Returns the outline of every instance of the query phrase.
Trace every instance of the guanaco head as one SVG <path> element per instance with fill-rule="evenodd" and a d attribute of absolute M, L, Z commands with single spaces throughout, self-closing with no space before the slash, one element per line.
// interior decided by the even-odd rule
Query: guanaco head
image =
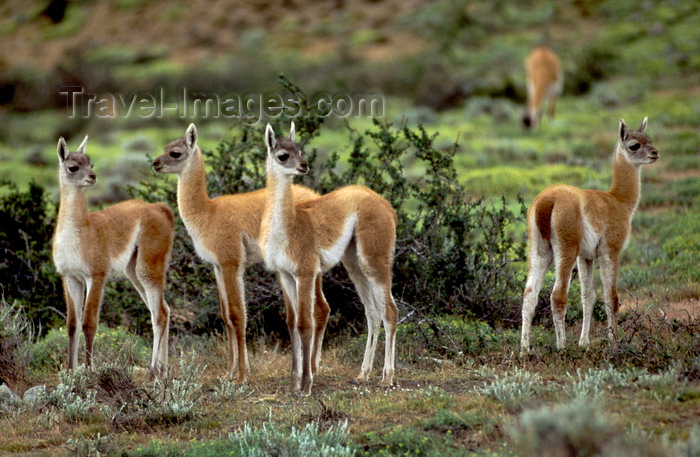
<path fill-rule="evenodd" d="M 88 139 L 87 134 L 82 143 L 75 152 L 70 153 L 63 137 L 59 138 L 57 149 L 59 160 L 59 182 L 63 185 L 71 185 L 79 188 L 93 186 L 97 181 L 96 173 L 92 170 L 93 164 L 85 152 Z"/>
<path fill-rule="evenodd" d="M 295 142 L 295 125 L 292 120 L 289 135 L 285 138 L 275 138 L 274 132 L 270 124 L 266 125 L 265 140 L 268 152 L 268 170 L 284 175 L 304 175 L 308 172 L 309 168 L 307 161 L 303 159 L 301 150 Z"/>
<path fill-rule="evenodd" d="M 623 119 L 620 119 L 619 127 L 620 149 L 629 163 L 635 165 L 641 165 L 653 163 L 659 158 L 658 150 L 652 146 L 652 141 L 645 133 L 648 118 L 646 116 L 637 130 L 629 130 L 626 125 Z"/>
<path fill-rule="evenodd" d="M 185 133 L 184 137 L 173 140 L 164 148 L 164 153 L 153 161 L 153 167 L 156 172 L 161 173 L 167 173 L 180 174 L 187 166 L 190 161 L 198 152 L 197 140 L 198 136 L 195 124 L 191 123 Z"/>

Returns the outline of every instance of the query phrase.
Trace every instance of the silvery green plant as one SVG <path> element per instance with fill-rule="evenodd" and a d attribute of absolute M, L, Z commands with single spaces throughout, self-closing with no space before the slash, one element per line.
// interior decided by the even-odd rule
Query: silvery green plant
<path fill-rule="evenodd" d="M 57 421 L 59 413 L 72 422 L 88 418 L 92 409 L 97 406 L 96 396 L 97 390 L 90 388 L 90 372 L 84 365 L 73 370 L 64 370 L 59 373 L 59 384 L 52 390 L 41 391 L 33 401 L 33 406 L 48 408 L 40 418 L 43 423 L 52 423 Z"/>
<path fill-rule="evenodd" d="M 524 401 L 530 398 L 543 388 L 541 378 L 538 374 L 535 374 L 516 368 L 513 373 L 508 373 L 502 376 L 496 375 L 494 380 L 489 384 L 479 389 L 481 393 L 496 399 L 509 409 L 520 407 Z"/>
<path fill-rule="evenodd" d="M 289 430 L 284 430 L 279 428 L 271 422 L 265 422 L 262 428 L 253 429 L 247 422 L 242 430 L 229 435 L 229 439 L 238 447 L 234 451 L 234 455 L 244 455 L 248 457 L 266 457 L 270 456 L 283 457 L 294 457 L 298 456 L 313 457 L 353 457 L 356 453 L 356 449 L 352 446 L 350 436 L 347 430 L 347 421 L 330 427 L 325 432 L 321 432 L 315 422 L 308 423 L 304 428 L 293 428 Z"/>
<path fill-rule="evenodd" d="M 190 357 L 181 356 L 179 360 L 179 377 L 175 378 L 168 376 L 160 378 L 156 378 L 154 382 L 154 389 L 157 393 L 161 401 L 155 403 L 153 407 L 156 414 L 183 418 L 193 413 L 197 405 L 201 401 L 202 391 L 202 385 L 201 378 L 207 366 L 196 363 L 196 353 L 193 351 Z"/>
<path fill-rule="evenodd" d="M 106 456 L 110 449 L 110 439 L 109 435 L 102 436 L 99 432 L 94 438 L 85 437 L 75 438 L 69 438 L 65 444 L 71 449 L 71 455 L 79 457 L 95 457 Z"/>
<path fill-rule="evenodd" d="M 238 397 L 246 397 L 252 394 L 254 392 L 245 385 L 237 385 L 234 381 L 226 379 L 220 379 L 214 383 L 213 392 L 213 398 L 216 400 L 222 400 L 229 401 Z"/>
<path fill-rule="evenodd" d="M 678 382 L 680 372 L 677 366 L 672 366 L 666 370 L 655 374 L 649 373 L 645 370 L 637 376 L 637 384 L 642 387 L 649 388 L 670 387 Z"/>
<path fill-rule="evenodd" d="M 612 389 L 629 385 L 630 381 L 630 374 L 616 370 L 613 366 L 602 369 L 598 369 L 590 368 L 584 372 L 578 369 L 575 376 L 569 375 L 573 382 L 570 393 L 571 399 L 582 398 L 599 398 L 604 392 L 606 388 Z"/>
<path fill-rule="evenodd" d="M 445 391 L 441 388 L 437 386 L 431 385 L 429 387 L 423 388 L 418 391 L 420 395 L 425 398 L 440 399 L 444 399 L 448 397 Z"/>

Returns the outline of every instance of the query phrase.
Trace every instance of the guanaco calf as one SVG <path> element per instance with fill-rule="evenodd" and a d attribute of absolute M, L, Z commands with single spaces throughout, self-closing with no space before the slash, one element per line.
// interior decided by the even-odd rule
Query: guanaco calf
<path fill-rule="evenodd" d="M 593 267 L 594 258 L 599 260 L 607 317 L 607 335 L 610 341 L 616 341 L 618 303 L 617 284 L 620 251 L 624 248 L 630 233 L 631 221 L 640 197 L 640 170 L 642 165 L 653 163 L 659 158 L 658 152 L 645 132 L 647 121 L 646 116 L 638 130 L 629 130 L 622 119 L 619 124 L 619 139 L 613 160 L 612 184 L 609 191 L 583 190 L 567 185 L 553 185 L 536 196 L 528 210 L 527 221 L 529 244 L 529 271 L 523 296 L 521 350 L 525 353 L 529 348 L 529 333 L 544 275 L 553 261 L 557 273 L 551 296 L 551 307 L 556 336 L 556 345 L 559 350 L 565 346 L 565 313 L 567 305 L 567 294 L 573 266 L 577 263 L 581 284 L 581 298 L 583 309 L 583 326 L 579 342 L 582 347 L 588 345 L 591 317 L 596 298 Z"/>
<path fill-rule="evenodd" d="M 260 235 L 260 244 L 266 267 L 279 273 L 283 288 L 290 301 L 287 317 L 293 352 L 292 379 L 293 388 L 307 395 L 311 392 L 314 373 L 312 369 L 315 346 L 322 344 L 317 336 L 314 312 L 318 295 L 313 288 L 323 273 L 341 261 L 355 285 L 363 304 L 368 322 L 368 338 L 358 381 L 366 381 L 372 368 L 381 322 L 383 321 L 386 334 L 384 367 L 382 385 L 393 384 L 395 351 L 395 336 L 398 312 L 391 293 L 393 253 L 397 220 L 394 210 L 386 200 L 366 187 L 352 186 L 341 188 L 319 198 L 296 204 L 292 196 L 292 180 L 294 176 L 307 174 L 309 167 L 295 141 L 295 127 L 292 121 L 289 137 L 276 139 L 272 127 L 268 124 L 265 137 L 268 154 L 266 162 L 266 177 L 269 202 L 264 213 Z"/>
<path fill-rule="evenodd" d="M 172 212 L 167 205 L 160 203 L 150 204 L 137 200 L 129 200 L 100 211 L 88 212 L 84 189 L 95 184 L 97 179 L 91 162 L 85 153 L 87 142 L 87 135 L 75 153 L 70 153 L 63 138 L 58 141 L 60 200 L 57 224 L 53 240 L 53 257 L 56 268 L 62 277 L 67 309 L 68 349 L 68 368 L 73 369 L 77 364 L 79 342 L 77 329 L 81 326 L 85 337 L 87 366 L 91 365 L 94 339 L 97 328 L 105 281 L 112 274 L 124 271 L 150 310 L 153 330 L 153 348 L 151 368 L 156 374 L 168 364 L 169 307 L 164 300 L 165 277 L 172 247 L 174 228 Z"/>
<path fill-rule="evenodd" d="M 268 202 L 267 191 L 263 189 L 242 194 L 221 196 L 211 199 L 207 196 L 204 157 L 197 144 L 198 134 L 195 124 L 190 124 L 184 136 L 170 142 L 165 148 L 164 153 L 153 161 L 154 170 L 159 173 L 170 173 L 178 175 L 177 198 L 179 212 L 197 253 L 202 260 L 213 265 L 219 293 L 221 311 L 228 337 L 228 376 L 232 378 L 236 374 L 236 382 L 242 382 L 247 378 L 249 371 L 245 334 L 246 324 L 246 314 L 243 278 L 245 267 L 262 261 L 258 241 L 263 211 Z M 318 299 L 318 331 L 323 334 L 330 310 L 321 290 L 320 278 L 315 288 Z M 319 196 L 311 190 L 300 186 L 293 186 L 294 201 L 300 201 Z"/>
<path fill-rule="evenodd" d="M 528 104 L 526 111 L 523 117 L 523 123 L 526 128 L 532 129 L 536 128 L 540 121 L 546 103 L 550 118 L 554 119 L 556 100 L 562 91 L 563 78 L 559 59 L 548 46 L 537 46 L 529 55 L 525 61 L 526 76 L 527 80 Z"/>

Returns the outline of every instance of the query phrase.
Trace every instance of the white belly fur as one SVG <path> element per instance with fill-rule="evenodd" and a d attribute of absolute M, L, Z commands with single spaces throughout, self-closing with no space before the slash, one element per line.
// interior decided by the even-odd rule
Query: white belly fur
<path fill-rule="evenodd" d="M 329 249 L 320 249 L 321 270 L 326 271 L 335 265 L 339 263 L 354 233 L 357 220 L 357 214 L 355 213 L 349 215 L 349 216 L 345 221 L 341 235 Z"/>
<path fill-rule="evenodd" d="M 583 222 L 583 235 L 579 253 L 579 257 L 591 260 L 595 259 L 597 248 L 600 243 L 601 237 L 593 228 L 584 215 Z"/>
<path fill-rule="evenodd" d="M 136 245 L 136 240 L 141 230 L 140 224 L 138 224 L 130 235 L 129 240 L 124 251 L 120 253 L 115 257 L 110 260 L 110 270 L 109 275 L 116 275 L 125 271 L 127 266 L 133 255 Z"/>

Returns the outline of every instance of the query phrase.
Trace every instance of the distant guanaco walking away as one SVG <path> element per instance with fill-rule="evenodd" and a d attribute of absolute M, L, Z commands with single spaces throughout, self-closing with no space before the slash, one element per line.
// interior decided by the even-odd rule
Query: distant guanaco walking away
<path fill-rule="evenodd" d="M 579 346 L 588 346 L 591 317 L 596 298 L 593 264 L 594 258 L 599 260 L 607 317 L 607 337 L 612 342 L 616 341 L 618 303 L 617 282 L 620 254 L 629 237 L 632 218 L 640 198 L 640 170 L 642 165 L 654 163 L 659 157 L 659 153 L 645 133 L 647 122 L 646 116 L 638 130 L 629 130 L 622 119 L 619 123 L 619 137 L 613 160 L 612 184 L 609 191 L 583 190 L 567 185 L 554 185 L 544 190 L 535 197 L 528 211 L 527 224 L 529 243 L 529 271 L 523 296 L 522 317 L 521 352 L 528 352 L 530 329 L 543 279 L 550 265 L 554 262 L 556 277 L 551 296 L 551 309 L 556 335 L 556 347 L 561 350 L 565 345 L 565 314 L 567 306 L 567 296 L 573 265 L 577 263 L 581 284 L 581 298 L 583 309 L 583 322 Z"/>
<path fill-rule="evenodd" d="M 550 118 L 554 118 L 556 99 L 561 94 L 563 79 L 560 62 L 552 50 L 546 46 L 537 46 L 529 55 L 525 61 L 528 97 L 527 108 L 522 120 L 525 127 L 534 130 L 539 124 L 546 104 Z"/>
<path fill-rule="evenodd" d="M 276 139 L 272 127 L 268 124 L 265 137 L 268 154 L 266 164 L 266 176 L 269 202 L 265 210 L 260 235 L 260 244 L 266 267 L 278 273 L 283 287 L 291 302 L 287 317 L 293 352 L 292 381 L 294 389 L 310 395 L 313 379 L 312 369 L 314 349 L 320 342 L 315 332 L 314 315 L 315 301 L 314 286 L 322 274 L 341 261 L 355 286 L 364 306 L 368 324 L 368 338 L 358 381 L 367 381 L 372 367 L 382 320 L 385 328 L 385 354 L 382 385 L 392 385 L 394 375 L 395 341 L 398 311 L 391 293 L 393 253 L 396 234 L 397 216 L 388 201 L 364 186 L 350 186 L 341 188 L 319 198 L 296 204 L 290 196 L 293 176 L 304 175 L 310 170 L 295 140 L 295 127 L 292 121 L 289 137 Z"/>
<path fill-rule="evenodd" d="M 235 195 L 224 195 L 212 199 L 207 195 L 204 157 L 197 144 L 198 134 L 195 124 L 190 124 L 183 137 L 171 141 L 165 148 L 164 153 L 153 161 L 153 169 L 159 173 L 172 173 L 178 176 L 177 194 L 178 210 L 199 257 L 204 261 L 213 265 L 219 293 L 221 312 L 228 336 L 228 376 L 240 383 L 246 380 L 249 370 L 246 342 L 246 313 L 243 278 L 245 267 L 262 261 L 258 240 L 263 212 L 268 201 L 266 189 Z M 318 299 L 318 332 L 323 335 L 330 310 L 321 289 L 320 277 L 315 289 Z M 301 186 L 293 186 L 293 197 L 296 202 L 319 196 L 316 192 Z M 320 345 L 319 352 L 315 360 L 320 359 Z"/>
<path fill-rule="evenodd" d="M 67 309 L 68 353 L 68 368 L 73 370 L 77 366 L 80 326 L 85 336 L 86 350 L 86 363 L 90 367 L 105 282 L 109 276 L 123 271 L 132 283 L 150 310 L 153 330 L 153 348 L 151 368 L 156 375 L 167 365 L 170 310 L 164 299 L 166 272 L 171 252 L 174 231 L 173 214 L 167 205 L 160 203 L 149 204 L 138 200 L 128 200 L 97 212 L 88 212 L 84 189 L 95 184 L 97 180 L 92 163 L 85 153 L 87 142 L 87 135 L 75 153 L 70 153 L 63 138 L 58 141 L 60 203 L 56 229 L 53 240 L 53 258 L 57 270 L 62 277 Z"/>

